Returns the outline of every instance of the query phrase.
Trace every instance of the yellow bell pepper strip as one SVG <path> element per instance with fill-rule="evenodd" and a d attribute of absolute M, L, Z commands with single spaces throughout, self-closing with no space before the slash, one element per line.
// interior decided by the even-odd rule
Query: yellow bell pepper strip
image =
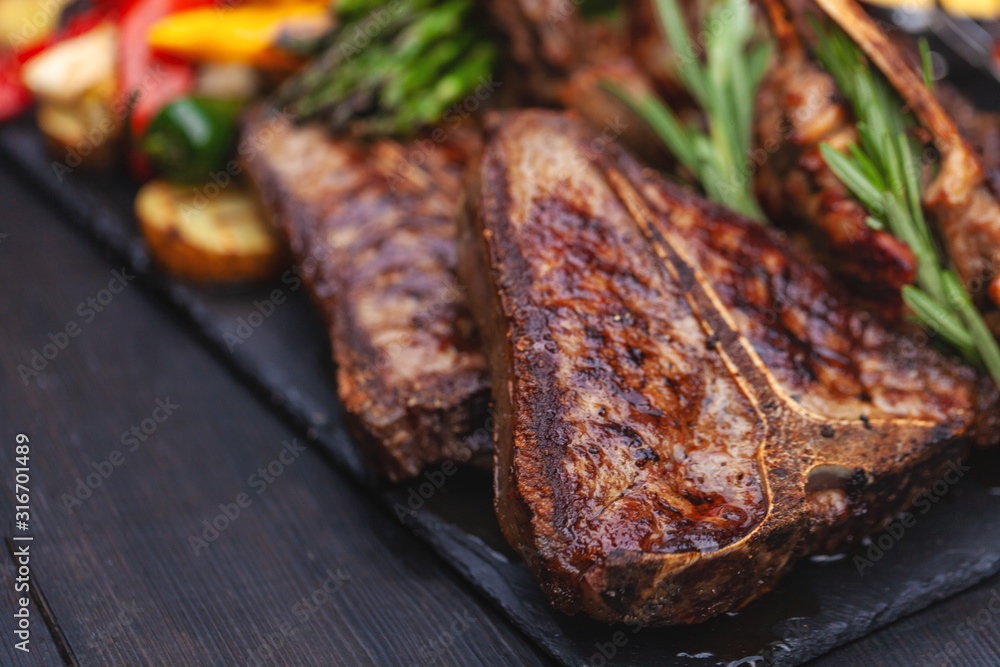
<path fill-rule="evenodd" d="M 996 0 L 941 0 L 941 5 L 944 10 L 949 13 L 957 16 L 970 18 L 980 20 L 996 20 L 1000 15 L 1000 1 Z"/>
<path fill-rule="evenodd" d="M 195 62 L 242 63 L 267 68 L 294 68 L 302 62 L 300 56 L 282 49 L 281 44 L 291 36 L 297 38 L 320 37 L 332 27 L 332 18 L 327 0 L 310 0 L 305 2 L 294 2 L 264 5 L 244 5 L 228 8 L 224 6 L 200 8 L 168 15 L 154 24 L 147 35 L 147 41 L 154 50 Z"/>
<path fill-rule="evenodd" d="M 994 20 L 1000 17 L 1000 0 L 940 0 L 940 6 L 948 13 L 956 16 L 982 20 Z M 895 9 L 905 9 L 911 11 L 929 11 L 936 8 L 936 0 L 864 0 L 870 4 Z"/>
<path fill-rule="evenodd" d="M 933 10 L 936 4 L 935 0 L 863 0 L 869 4 L 889 8 L 899 9 L 903 8 L 914 11 L 926 11 Z"/>

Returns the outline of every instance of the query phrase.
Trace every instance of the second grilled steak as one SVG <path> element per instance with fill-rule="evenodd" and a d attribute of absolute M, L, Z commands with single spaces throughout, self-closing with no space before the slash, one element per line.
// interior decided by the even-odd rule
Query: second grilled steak
<path fill-rule="evenodd" d="M 245 123 L 246 167 L 271 215 L 287 234 L 303 278 L 328 323 L 337 373 L 338 392 L 356 434 L 381 472 L 395 481 L 418 474 L 425 465 L 444 460 L 478 463 L 489 459 L 490 443 L 483 430 L 488 402 L 486 365 L 454 273 L 455 257 L 454 218 L 460 191 L 460 173 L 467 155 L 478 146 L 478 137 L 451 130 L 447 144 L 426 140 L 407 145 L 385 140 L 369 146 L 329 138 L 321 127 L 298 127 L 259 112 Z"/>

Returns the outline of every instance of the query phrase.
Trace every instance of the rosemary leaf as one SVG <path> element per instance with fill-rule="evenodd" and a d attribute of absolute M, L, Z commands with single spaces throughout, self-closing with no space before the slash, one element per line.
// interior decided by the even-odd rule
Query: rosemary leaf
<path fill-rule="evenodd" d="M 857 144 L 851 143 L 848 148 L 851 155 L 866 177 L 877 190 L 886 190 L 885 186 L 882 182 L 882 176 L 879 174 L 878 169 L 871 160 L 860 148 Z"/>
<path fill-rule="evenodd" d="M 869 215 L 866 219 L 866 224 L 873 229 L 881 231 L 885 229 L 884 223 L 880 220 Z"/>
<path fill-rule="evenodd" d="M 828 144 L 824 143 L 820 147 L 821 153 L 826 163 L 834 173 L 847 187 L 869 210 L 880 213 L 884 210 L 884 201 L 883 192 L 868 177 L 864 169 Z"/>
<path fill-rule="evenodd" d="M 406 136 L 441 119 L 454 104 L 473 91 L 482 77 L 491 74 L 498 48 L 475 0 L 401 0 L 388 6 L 380 0 L 339 0 L 334 7 L 338 24 L 324 40 L 324 48 L 314 60 L 282 84 L 271 99 L 274 106 L 285 109 L 299 120 L 319 120 L 336 133 L 346 132 L 367 137 L 385 135 Z"/>
<path fill-rule="evenodd" d="M 704 106 L 707 94 L 705 87 L 704 79 L 701 75 L 697 54 L 688 35 L 686 20 L 676 0 L 657 0 L 657 15 L 661 29 L 666 36 L 676 54 L 678 74 L 686 88 L 699 103 Z"/>
<path fill-rule="evenodd" d="M 922 68 L 925 84 L 929 90 L 934 91 L 934 77 L 932 56 L 928 41 L 925 37 L 921 37 L 918 41 Z"/>
<path fill-rule="evenodd" d="M 906 179 L 906 189 L 911 216 L 912 216 L 922 237 L 922 242 L 929 247 L 934 247 L 934 242 L 925 218 L 921 198 L 921 190 L 919 182 L 919 165 L 914 157 L 910 140 L 906 135 L 898 135 L 899 151 L 905 166 L 903 175 Z"/>
<path fill-rule="evenodd" d="M 971 335 L 965 326 L 964 322 L 949 309 L 941 306 L 940 302 L 926 292 L 914 286 L 905 286 L 902 290 L 902 296 L 907 305 L 915 312 L 922 323 L 932 329 L 946 339 L 948 343 L 959 349 L 966 356 L 977 357 L 976 349 Z"/>
<path fill-rule="evenodd" d="M 952 270 L 944 270 L 942 277 L 949 301 L 956 307 L 969 330 L 976 349 L 981 357 L 983 363 L 996 383 L 1000 386 L 1000 346 L 973 303 L 962 283 Z"/>

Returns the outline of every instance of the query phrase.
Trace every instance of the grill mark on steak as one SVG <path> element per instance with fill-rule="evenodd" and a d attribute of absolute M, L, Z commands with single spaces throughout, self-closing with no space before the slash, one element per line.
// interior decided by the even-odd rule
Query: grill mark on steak
<path fill-rule="evenodd" d="M 813 259 L 774 233 L 667 183 L 614 146 L 600 156 L 586 150 L 591 134 L 573 117 L 548 112 L 521 112 L 492 117 L 488 146 L 469 178 L 469 193 L 460 238 L 460 273 L 467 284 L 492 371 L 497 426 L 495 451 L 497 513 L 509 542 L 523 554 L 555 606 L 569 613 L 585 612 L 601 620 L 654 624 L 693 623 L 738 607 L 769 589 L 802 553 L 836 548 L 877 528 L 938 477 L 947 462 L 963 455 L 972 436 L 992 437 L 996 424 L 996 389 L 972 370 L 924 347 L 901 354 L 909 338 L 856 306 Z M 777 294 L 787 302 L 774 309 Z"/>
<path fill-rule="evenodd" d="M 260 150 L 246 161 L 247 169 L 273 219 L 287 234 L 302 277 L 327 322 L 337 371 L 338 392 L 354 432 L 381 473 L 395 480 L 417 475 L 426 465 L 445 460 L 479 463 L 488 458 L 490 443 L 474 434 L 486 421 L 488 386 L 486 363 L 455 276 L 454 216 L 461 191 L 460 170 L 478 139 L 460 144 L 462 132 L 452 132 L 452 144 L 399 144 L 385 139 L 370 146 L 331 138 L 318 126 L 300 127 L 270 119 L 261 111 L 245 122 L 244 135 Z M 418 154 L 422 163 L 408 160 L 411 154 Z"/>

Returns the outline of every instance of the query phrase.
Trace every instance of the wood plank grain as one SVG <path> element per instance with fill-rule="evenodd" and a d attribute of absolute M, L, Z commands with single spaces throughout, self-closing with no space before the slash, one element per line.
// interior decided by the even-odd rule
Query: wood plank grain
<path fill-rule="evenodd" d="M 903 619 L 865 638 L 834 651 L 815 662 L 815 667 L 858 667 L 874 665 L 917 667 L 977 667 L 1000 665 L 1000 578 L 994 577 L 972 589 L 931 607 L 923 612 Z"/>
<path fill-rule="evenodd" d="M 257 400 L 220 368 L 219 364 L 133 282 L 109 299 L 103 292 L 115 276 L 104 259 L 54 219 L 53 213 L 18 195 L 18 185 L 0 173 L 0 201 L 7 207 L 0 256 L 0 284 L 8 286 L 0 303 L 0 436 L 25 431 L 32 437 L 37 568 L 49 600 L 81 664 L 496 664 L 544 664 L 531 646 L 490 608 L 483 608 L 467 587 L 384 511 L 303 444 Z M 38 377 L 23 383 L 17 370 L 71 321 L 81 327 Z M 216 522 L 218 532 L 205 531 L 205 522 Z M 200 535 L 204 549 L 191 541 Z"/>
<path fill-rule="evenodd" d="M 59 650 L 35 604 L 29 604 L 30 621 L 28 653 L 15 648 L 15 644 L 21 641 L 14 633 L 15 628 L 14 610 L 19 608 L 18 600 L 23 594 L 15 590 L 16 568 L 6 547 L 4 553 L 0 560 L 0 609 L 2 613 L 0 620 L 0 654 L 8 656 L 10 664 L 29 664 L 50 667 L 63 666 L 64 662 L 60 655 Z M 2 470 L 11 470 L 13 467 L 7 458 L 0 454 L 0 459 L 4 463 Z M 7 501 L 2 506 L 4 513 L 11 505 Z M 37 580 L 29 583 L 37 587 L 41 584 Z M 7 494 L 8 490 L 4 484 L 4 490 Z M 14 494 L 11 488 L 9 494 Z"/>

